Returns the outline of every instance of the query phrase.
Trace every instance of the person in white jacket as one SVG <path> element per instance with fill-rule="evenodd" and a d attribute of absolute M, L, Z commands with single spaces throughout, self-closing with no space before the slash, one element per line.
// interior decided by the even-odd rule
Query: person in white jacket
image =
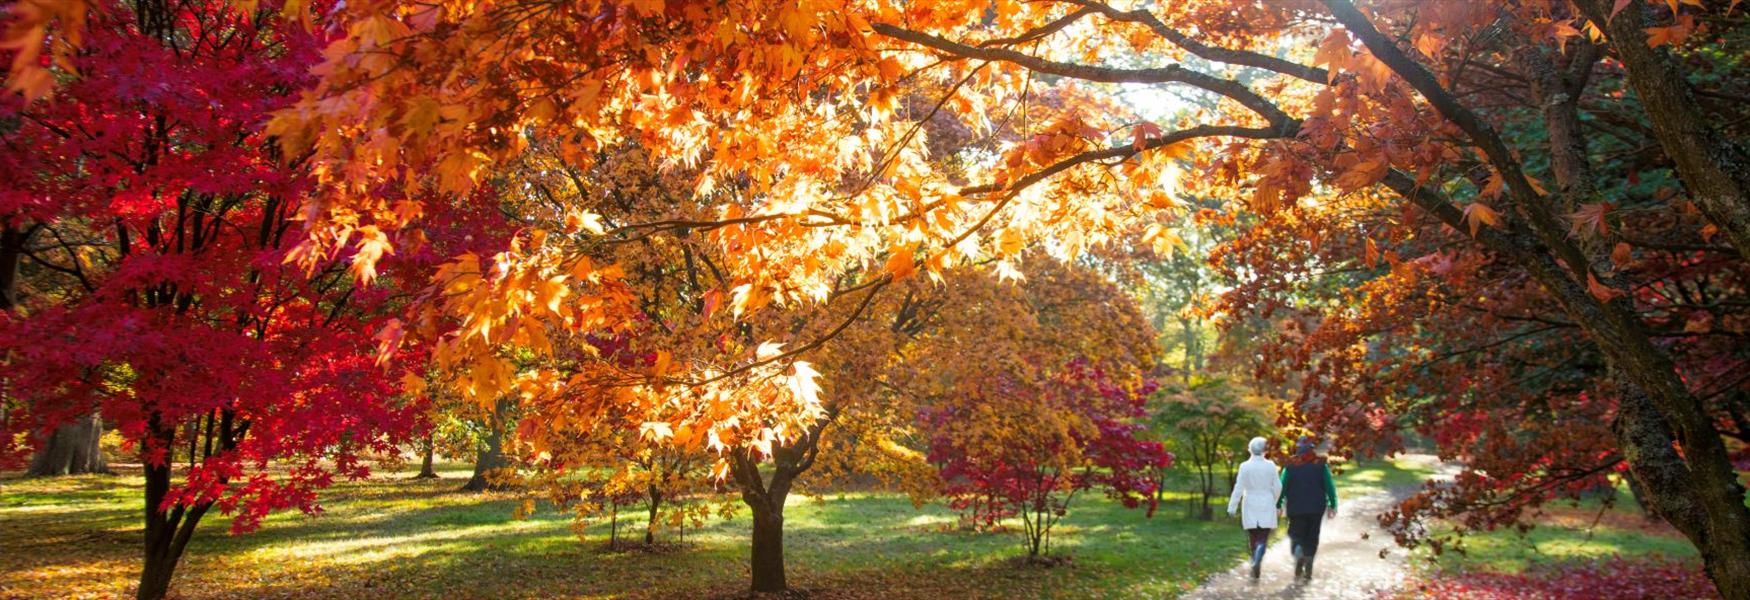
<path fill-rule="evenodd" d="M 1251 575 L 1256 580 L 1260 575 L 1262 561 L 1271 531 L 1277 526 L 1277 514 L 1276 507 L 1282 488 L 1277 465 L 1264 456 L 1268 442 L 1264 437 L 1254 437 L 1248 445 L 1251 458 L 1241 464 L 1233 488 L 1228 507 L 1228 515 L 1233 515 L 1239 510 L 1242 523 L 1248 534 L 1251 563 Z"/>

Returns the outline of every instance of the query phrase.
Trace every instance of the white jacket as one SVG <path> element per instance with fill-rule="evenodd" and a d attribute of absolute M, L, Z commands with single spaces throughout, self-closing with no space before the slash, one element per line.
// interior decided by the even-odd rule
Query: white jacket
<path fill-rule="evenodd" d="M 1276 464 L 1262 456 L 1255 455 L 1240 465 L 1227 510 L 1230 515 L 1240 508 L 1243 527 L 1248 529 L 1257 528 L 1274 528 L 1277 524 L 1276 505 L 1281 492 L 1281 482 Z"/>

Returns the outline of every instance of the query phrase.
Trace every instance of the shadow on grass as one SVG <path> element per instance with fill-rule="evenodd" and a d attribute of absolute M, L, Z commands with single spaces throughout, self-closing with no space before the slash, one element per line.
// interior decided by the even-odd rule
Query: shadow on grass
<path fill-rule="evenodd" d="M 327 511 L 315 517 L 276 513 L 254 534 L 227 536 L 228 518 L 210 518 L 202 525 L 172 588 L 182 598 L 362 598 L 579 597 L 684 598 L 739 594 L 748 585 L 746 516 L 687 531 L 688 551 L 659 554 L 604 552 L 607 523 L 591 523 L 582 542 L 573 534 L 571 516 L 546 508 L 528 520 L 512 520 L 513 498 L 454 491 L 461 479 L 417 480 L 391 477 L 337 486 L 323 495 Z M 1226 532 L 1227 524 L 1144 517 L 1101 498 L 1080 499 L 1057 533 L 1055 549 L 1074 556 L 1072 565 L 1056 569 L 1017 568 L 1008 560 L 1023 554 L 1018 534 L 946 534 L 933 529 L 954 516 L 940 505 L 916 509 L 898 494 L 856 494 L 819 502 L 801 498 L 787 510 L 787 544 L 791 583 L 825 598 L 894 597 L 1119 597 L 1172 595 L 1229 563 L 1231 549 L 1207 544 L 1212 531 Z M 30 551 L 0 559 L 0 596 L 112 596 L 128 592 L 139 568 L 139 480 L 122 477 L 69 483 L 10 485 L 0 500 L 0 533 L 8 540 L 31 539 Z M 629 517 L 620 523 L 625 535 L 641 535 L 641 522 Z"/>
<path fill-rule="evenodd" d="M 493 546 L 489 544 L 450 549 L 418 561 L 387 561 L 355 566 L 332 565 L 324 570 L 321 587 L 313 587 L 306 576 L 273 577 L 254 586 L 230 588 L 232 593 L 258 598 L 349 598 L 371 593 L 386 597 L 441 598 L 500 597 L 745 598 L 748 574 L 742 547 L 701 548 L 687 553 L 656 555 L 600 552 L 595 545 L 572 544 L 564 547 L 535 548 L 525 545 Z M 1016 566 L 1016 551 L 969 563 L 941 562 L 914 555 L 911 560 L 854 568 L 835 568 L 809 561 L 807 552 L 791 552 L 788 575 L 793 586 L 812 598 L 952 598 L 1157 597 L 1167 590 L 1124 587 L 1100 588 L 1123 574 L 1112 566 L 1078 559 L 1056 568 Z M 837 550 L 864 553 L 895 550 L 881 543 L 848 544 Z"/>

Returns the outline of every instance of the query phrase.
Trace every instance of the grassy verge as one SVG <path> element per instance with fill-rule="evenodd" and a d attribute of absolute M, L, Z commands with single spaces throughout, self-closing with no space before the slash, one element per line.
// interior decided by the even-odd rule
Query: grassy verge
<path fill-rule="evenodd" d="M 1462 539 L 1463 552 L 1448 552 L 1436 558 L 1424 549 L 1417 554 L 1423 558 L 1435 558 L 1432 567 L 1440 572 L 1483 572 L 1515 574 L 1542 567 L 1618 558 L 1690 561 L 1698 559 L 1696 549 L 1670 526 L 1642 515 L 1624 486 L 1608 504 L 1601 497 L 1579 501 L 1561 501 L 1545 506 L 1533 520 L 1537 526 L 1525 532 L 1510 528 L 1470 534 Z"/>
<path fill-rule="evenodd" d="M 1668 526 L 1647 520 L 1634 509 L 1600 507 L 1594 503 L 1548 507 L 1537 519 L 1538 526 L 1528 531 L 1498 530 L 1465 536 L 1461 552 L 1448 552 L 1436 558 L 1425 548 L 1417 550 L 1410 584 L 1403 598 L 1442 597 L 1460 600 L 1523 597 L 1554 598 L 1622 598 L 1630 600 L 1718 599 L 1693 546 Z"/>
<path fill-rule="evenodd" d="M 1702 570 L 1695 548 L 1668 525 L 1642 515 L 1624 486 L 1619 486 L 1613 497 L 1551 503 L 1530 518 L 1537 526 L 1526 531 L 1510 528 L 1471 533 L 1461 538 L 1457 548 L 1436 556 L 1426 547 L 1418 549 L 1410 588 L 1403 597 L 1493 598 L 1514 597 L 1584 598 L 1611 597 L 1638 599 L 1718 598 Z M 1435 535 L 1450 534 L 1451 527 L 1435 526 Z"/>
<path fill-rule="evenodd" d="M 1342 462 L 1333 464 L 1335 473 L 1334 480 L 1340 498 L 1413 487 L 1422 484 L 1435 473 L 1436 463 L 1429 457 L 1422 455 L 1415 455 L 1378 459 Z"/>

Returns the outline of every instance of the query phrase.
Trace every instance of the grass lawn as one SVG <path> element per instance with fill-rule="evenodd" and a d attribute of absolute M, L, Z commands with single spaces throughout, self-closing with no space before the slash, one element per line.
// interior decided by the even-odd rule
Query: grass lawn
<path fill-rule="evenodd" d="M 1394 457 L 1386 459 L 1333 463 L 1334 481 L 1340 499 L 1383 489 L 1405 488 L 1421 485 L 1435 473 L 1436 462 L 1424 455 Z"/>
<path fill-rule="evenodd" d="M 1446 552 L 1430 565 L 1438 572 L 1475 572 L 1520 573 L 1534 567 L 1618 557 L 1699 560 L 1695 547 L 1668 525 L 1643 517 L 1625 487 L 1619 486 L 1613 506 L 1608 507 L 1599 499 L 1557 502 L 1546 506 L 1536 520 L 1538 526 L 1523 534 L 1511 528 L 1467 535 L 1463 540 L 1464 552 Z M 1417 556 L 1429 559 L 1433 554 L 1421 548 Z"/>
<path fill-rule="evenodd" d="M 1596 499 L 1552 503 L 1532 518 L 1538 526 L 1523 533 L 1511 528 L 1470 534 L 1462 539 L 1463 552 L 1449 551 L 1437 558 L 1424 546 L 1413 553 L 1412 581 L 1399 597 L 1488 598 L 1521 597 L 1558 598 L 1670 598 L 1718 599 L 1718 594 L 1703 572 L 1696 549 L 1668 525 L 1643 517 L 1625 489 L 1619 489 L 1613 506 Z M 1450 533 L 1437 527 L 1435 534 Z"/>
<path fill-rule="evenodd" d="M 513 520 L 514 497 L 455 492 L 468 473 L 456 464 L 437 481 L 409 479 L 406 472 L 338 485 L 325 492 L 321 514 L 277 513 L 255 533 L 231 537 L 225 517 L 207 518 L 177 573 L 172 593 L 181 598 L 255 597 L 260 598 L 456 597 L 687 598 L 736 595 L 746 588 L 748 518 L 743 514 L 687 531 L 687 549 L 663 554 L 606 551 L 606 519 L 592 520 L 580 542 L 569 515 L 547 509 L 526 520 Z M 1051 568 L 1017 566 L 1014 559 L 1024 553 L 1018 533 L 951 532 L 954 514 L 937 503 L 917 509 L 901 494 L 849 493 L 793 498 L 786 514 L 787 564 L 792 585 L 828 598 L 893 597 L 927 598 L 1004 597 L 1077 598 L 1174 597 L 1241 559 L 1242 533 L 1223 514 L 1213 523 L 1182 518 L 1184 497 L 1171 495 L 1152 520 L 1094 493 L 1079 496 L 1053 535 L 1053 551 L 1073 557 L 1070 565 Z M 46 479 L 0 478 L 0 593 L 0 597 L 110 597 L 128 593 L 138 572 L 140 483 L 137 473 Z M 1415 475 L 1391 465 L 1351 470 L 1340 478 L 1352 493 Z M 636 528 L 635 516 L 623 517 L 622 528 Z"/>

